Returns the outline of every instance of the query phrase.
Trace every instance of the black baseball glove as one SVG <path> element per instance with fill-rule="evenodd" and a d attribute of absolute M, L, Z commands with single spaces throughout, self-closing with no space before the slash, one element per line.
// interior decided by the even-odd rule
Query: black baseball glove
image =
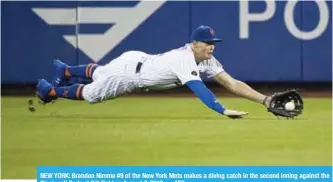
<path fill-rule="evenodd" d="M 287 90 L 283 92 L 278 92 L 273 94 L 270 98 L 271 99 L 268 103 L 267 108 L 268 106 L 268 111 L 273 113 L 274 115 L 289 118 L 293 118 L 298 116 L 303 113 L 302 112 L 304 108 L 303 101 L 303 100 L 299 93 L 297 89 L 290 89 L 292 90 Z M 293 102 L 295 106 L 296 107 L 292 110 L 288 110 L 285 108 L 285 104 L 289 102 Z"/>

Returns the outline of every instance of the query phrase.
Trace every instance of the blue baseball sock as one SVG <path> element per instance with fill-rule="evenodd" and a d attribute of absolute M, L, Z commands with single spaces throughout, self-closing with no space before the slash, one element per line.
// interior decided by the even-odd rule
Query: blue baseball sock
<path fill-rule="evenodd" d="M 83 78 L 87 78 L 91 79 L 93 74 L 93 73 L 98 66 L 97 64 L 89 64 L 87 65 L 70 66 L 69 66 L 65 69 L 67 69 L 67 76 L 71 76 Z"/>
<path fill-rule="evenodd" d="M 82 84 L 75 84 L 75 85 L 63 87 L 56 87 L 54 88 L 55 94 L 56 97 L 65 98 L 73 100 L 84 100 L 82 96 L 82 92 L 84 85 Z M 52 91 L 51 92 L 52 94 Z"/>

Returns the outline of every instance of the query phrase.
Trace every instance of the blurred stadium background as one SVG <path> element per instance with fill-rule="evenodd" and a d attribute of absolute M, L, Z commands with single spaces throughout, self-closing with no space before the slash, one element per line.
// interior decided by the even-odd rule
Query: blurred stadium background
<path fill-rule="evenodd" d="M 125 1 L 82 2 L 74 1 L 52 2 L 8 2 L 1 1 L 1 83 L 2 101 L 1 130 L 2 134 L 1 149 L 2 178 L 35 178 L 36 166 L 45 165 L 332 165 L 332 1 L 258 1 L 254 2 L 222 1 L 207 2 Z M 36 80 L 40 78 L 51 79 L 53 74 L 52 60 L 59 59 L 70 65 L 93 63 L 104 64 L 128 50 L 139 50 L 153 54 L 179 47 L 190 41 L 190 31 L 202 24 L 214 27 L 217 36 L 222 38 L 223 42 L 216 45 L 215 55 L 222 63 L 226 71 L 236 78 L 246 82 L 257 90 L 269 94 L 289 88 L 299 88 L 305 99 L 305 113 L 297 120 L 284 120 L 273 117 L 261 106 L 239 98 L 231 98 L 232 95 L 211 80 L 204 79 L 209 87 L 217 94 L 226 106 L 251 112 L 248 118 L 238 121 L 231 121 L 214 113 L 206 108 L 185 88 L 121 98 L 97 105 L 60 100 L 54 104 L 44 107 L 38 107 L 36 113 L 30 113 L 27 108 L 27 100 L 34 97 Z"/>

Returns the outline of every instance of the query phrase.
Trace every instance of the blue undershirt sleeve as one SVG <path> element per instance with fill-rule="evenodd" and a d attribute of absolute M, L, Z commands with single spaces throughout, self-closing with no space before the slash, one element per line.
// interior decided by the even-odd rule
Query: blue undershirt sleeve
<path fill-rule="evenodd" d="M 199 97 L 204 104 L 213 110 L 221 114 L 223 114 L 225 110 L 224 106 L 220 104 L 213 93 L 206 87 L 202 81 L 196 80 L 192 80 L 187 82 L 186 83 L 186 84 L 192 91 L 197 97 Z"/>

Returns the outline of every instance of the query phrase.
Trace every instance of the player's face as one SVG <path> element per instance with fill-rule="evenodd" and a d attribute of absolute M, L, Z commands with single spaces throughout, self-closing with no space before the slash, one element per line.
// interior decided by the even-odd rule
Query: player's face
<path fill-rule="evenodd" d="M 209 59 L 212 57 L 215 47 L 215 42 L 195 42 L 194 45 L 194 47 L 196 55 L 196 59 L 201 61 Z"/>

